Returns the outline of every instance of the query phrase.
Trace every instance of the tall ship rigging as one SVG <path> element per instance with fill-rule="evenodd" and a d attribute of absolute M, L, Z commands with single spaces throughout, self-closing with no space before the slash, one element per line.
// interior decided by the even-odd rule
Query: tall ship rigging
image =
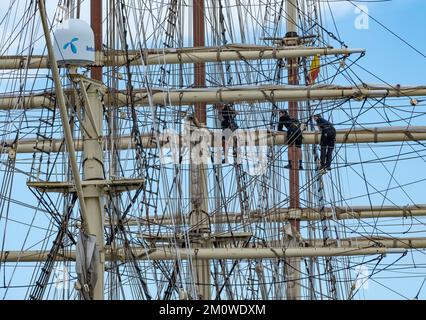
<path fill-rule="evenodd" d="M 424 124 L 426 85 L 390 84 L 378 77 L 375 84 L 363 81 L 359 71 L 375 73 L 362 66 L 368 48 L 353 48 L 340 37 L 329 1 L 309 0 L 170 0 L 166 1 L 82 0 L 10 0 L 0 14 L 0 124 L 0 185 L 0 294 L 2 299 L 167 300 L 348 300 L 365 298 L 366 283 L 383 288 L 397 298 L 424 298 L 426 230 L 426 205 L 417 191 L 426 188 L 424 173 L 426 128 Z M 319 114 L 336 128 L 336 143 L 329 172 L 321 167 L 321 134 L 312 116 Z M 303 138 L 300 152 L 277 127 L 283 110 L 296 120 Z M 343 1 L 368 17 L 357 1 Z M 404 283 L 411 283 L 413 295 L 408 297 Z M 404 177 L 397 171 L 403 167 Z"/>

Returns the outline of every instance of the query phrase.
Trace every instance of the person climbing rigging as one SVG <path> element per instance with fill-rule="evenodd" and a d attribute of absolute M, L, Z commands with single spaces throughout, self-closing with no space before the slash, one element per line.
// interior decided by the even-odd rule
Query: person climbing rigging
<path fill-rule="evenodd" d="M 239 128 L 236 122 L 236 117 L 237 113 L 231 104 L 226 104 L 219 108 L 219 119 L 221 120 L 221 124 L 222 130 L 229 129 L 232 131 L 234 131 Z"/>
<path fill-rule="evenodd" d="M 317 114 L 312 117 L 315 121 L 321 132 L 320 147 L 321 145 L 320 166 L 321 164 L 320 170 L 324 171 L 327 170 L 331 170 L 331 166 L 333 150 L 335 145 L 336 137 L 336 131 L 332 123 L 322 118 L 321 114 Z"/>
<path fill-rule="evenodd" d="M 284 131 L 284 126 L 287 130 L 288 147 L 296 146 L 299 162 L 299 170 L 303 170 L 302 159 L 302 154 L 301 150 L 303 137 L 302 132 L 300 128 L 300 124 L 298 120 L 294 118 L 290 117 L 287 110 L 280 110 L 280 116 L 278 126 L 278 131 Z M 292 169 L 292 162 L 289 158 L 288 163 L 284 168 L 288 169 Z"/>
<path fill-rule="evenodd" d="M 222 136 L 222 146 L 224 154 L 224 158 L 221 163 L 227 163 L 228 149 L 226 146 L 226 141 L 233 132 L 238 129 L 238 124 L 237 126 L 236 119 L 237 111 L 233 108 L 232 104 L 226 104 L 218 107 L 218 115 L 221 122 L 221 126 L 223 131 Z"/>

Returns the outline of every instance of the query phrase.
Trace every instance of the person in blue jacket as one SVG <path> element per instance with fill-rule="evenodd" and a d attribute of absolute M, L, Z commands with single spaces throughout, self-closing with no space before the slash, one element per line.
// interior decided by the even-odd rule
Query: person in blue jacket
<path fill-rule="evenodd" d="M 299 121 L 297 119 L 290 117 L 290 116 L 287 110 L 280 110 L 280 116 L 278 126 L 278 131 L 284 131 L 284 126 L 287 130 L 288 146 L 296 146 L 297 151 L 299 160 L 299 170 L 303 170 L 302 161 L 302 155 L 301 151 L 303 135 L 301 130 Z M 292 164 L 289 158 L 288 163 L 284 168 L 288 169 L 292 169 Z"/>
<path fill-rule="evenodd" d="M 321 114 L 317 114 L 312 117 L 315 121 L 321 132 L 321 138 L 320 142 L 321 150 L 320 160 L 321 164 L 321 170 L 331 170 L 331 165 L 333 154 L 333 150 L 335 145 L 336 139 L 336 131 L 332 123 L 322 118 Z"/>

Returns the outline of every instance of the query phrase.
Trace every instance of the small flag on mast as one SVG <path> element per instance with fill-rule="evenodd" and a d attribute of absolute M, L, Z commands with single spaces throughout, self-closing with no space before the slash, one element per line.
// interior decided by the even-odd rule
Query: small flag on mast
<path fill-rule="evenodd" d="M 320 55 L 315 55 L 312 61 L 311 66 L 308 77 L 308 83 L 309 85 L 313 85 L 319 74 L 320 68 Z"/>

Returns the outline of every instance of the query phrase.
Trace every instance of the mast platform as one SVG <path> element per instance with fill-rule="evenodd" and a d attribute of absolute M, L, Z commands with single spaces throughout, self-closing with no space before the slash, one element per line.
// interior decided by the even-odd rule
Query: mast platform
<path fill-rule="evenodd" d="M 144 185 L 145 181 L 144 179 L 120 179 L 118 180 L 88 180 L 82 181 L 82 186 L 83 188 L 91 186 L 100 187 L 106 192 L 110 191 L 115 192 L 123 192 L 132 190 L 136 190 L 140 188 Z M 63 181 L 65 182 L 57 181 L 28 181 L 27 184 L 28 187 L 35 188 L 42 192 L 70 193 L 76 192 L 75 186 L 74 182 L 70 181 Z"/>

